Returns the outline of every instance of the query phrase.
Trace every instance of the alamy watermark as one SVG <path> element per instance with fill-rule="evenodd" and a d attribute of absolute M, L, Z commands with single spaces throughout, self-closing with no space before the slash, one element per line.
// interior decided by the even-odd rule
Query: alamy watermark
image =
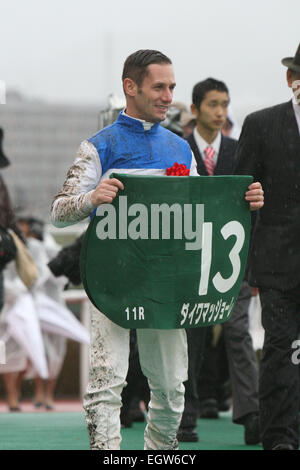
<path fill-rule="evenodd" d="M 185 250 L 200 250 L 202 247 L 202 235 L 204 219 L 204 204 L 183 204 L 175 203 L 170 206 L 166 203 L 158 204 L 151 204 L 150 208 L 141 203 L 135 203 L 128 206 L 127 196 L 120 196 L 118 200 L 118 221 L 116 210 L 114 206 L 110 204 L 100 204 L 95 215 L 103 217 L 98 223 L 96 227 L 96 234 L 99 239 L 130 239 L 134 240 L 141 239 L 148 240 L 146 239 L 156 240 L 163 239 L 186 240 L 185 245 Z"/>
<path fill-rule="evenodd" d="M 6 104 L 6 85 L 5 81 L 1 80 L 0 81 L 0 104 Z"/>
<path fill-rule="evenodd" d="M 296 340 L 292 343 L 292 349 L 296 349 L 295 350 L 292 355 L 291 360 L 292 358 L 292 363 L 295 365 L 299 365 L 300 363 L 300 339 Z"/>
<path fill-rule="evenodd" d="M 0 340 L 0 364 L 6 364 L 6 353 L 5 344 L 4 342 Z"/>
<path fill-rule="evenodd" d="M 294 101 L 296 104 L 300 105 L 300 80 L 294 80 L 292 83 L 292 88 L 294 96 Z"/>

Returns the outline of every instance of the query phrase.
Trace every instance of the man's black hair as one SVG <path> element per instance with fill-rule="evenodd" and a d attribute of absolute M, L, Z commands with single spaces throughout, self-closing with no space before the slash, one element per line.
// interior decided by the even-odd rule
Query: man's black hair
<path fill-rule="evenodd" d="M 171 60 L 167 56 L 160 52 L 156 50 L 139 50 L 128 56 L 124 64 L 122 76 L 122 82 L 126 78 L 130 78 L 140 87 L 144 79 L 147 74 L 147 67 L 152 64 L 172 64 Z"/>
<path fill-rule="evenodd" d="M 193 89 L 192 96 L 192 102 L 196 107 L 198 110 L 200 107 L 201 103 L 204 99 L 206 94 L 210 91 L 214 91 L 225 92 L 229 95 L 229 91 L 225 83 L 221 81 L 217 80 L 213 78 L 207 78 L 207 79 L 197 83 L 194 87 Z"/>

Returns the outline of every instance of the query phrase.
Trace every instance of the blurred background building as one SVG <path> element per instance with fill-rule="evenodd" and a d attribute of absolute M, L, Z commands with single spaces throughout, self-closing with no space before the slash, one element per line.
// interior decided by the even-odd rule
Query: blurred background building
<path fill-rule="evenodd" d="M 5 172 L 5 178 L 17 213 L 29 213 L 44 220 L 45 222 L 49 221 L 49 211 L 52 198 L 62 186 L 66 173 L 74 158 L 78 147 L 81 141 L 97 132 L 99 124 L 99 107 L 88 106 L 56 105 L 41 101 L 31 101 L 17 92 L 7 92 L 6 105 L 0 106 L 0 125 L 5 131 L 3 146 L 5 153 L 11 161 L 11 165 Z"/>

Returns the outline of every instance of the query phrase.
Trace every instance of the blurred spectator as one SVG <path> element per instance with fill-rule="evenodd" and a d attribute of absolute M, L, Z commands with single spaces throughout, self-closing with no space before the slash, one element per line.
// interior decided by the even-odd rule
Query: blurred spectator
<path fill-rule="evenodd" d="M 4 229 L 11 229 L 15 231 L 20 236 L 20 232 L 17 226 L 14 212 L 7 188 L 1 174 L 0 175 L 0 226 Z M 5 168 L 11 164 L 8 159 L 5 155 L 2 147 L 2 143 L 4 134 L 3 129 L 0 128 L 0 169 Z M 3 277 L 2 270 L 0 270 L 0 311 L 3 306 L 4 298 L 3 281 Z M 11 238 L 8 233 L 7 237 Z"/>
<path fill-rule="evenodd" d="M 75 330 L 78 335 L 77 341 L 88 342 L 88 334 L 82 326 L 66 308 L 62 295 L 63 290 L 67 280 L 64 276 L 54 277 L 48 266 L 49 260 L 59 252 L 60 248 L 49 234 L 45 236 L 43 222 L 33 217 L 20 218 L 18 222 L 28 242 L 28 246 L 36 262 L 39 272 L 39 277 L 34 286 L 33 293 L 38 316 L 41 326 L 48 370 L 48 377 L 45 381 L 34 371 L 27 371 L 26 377 L 33 375 L 35 380 L 35 390 L 34 403 L 37 408 L 44 406 L 49 410 L 53 409 L 54 393 L 57 380 L 62 367 L 66 352 L 66 340 L 67 332 L 61 330 L 61 320 L 67 313 L 70 323 L 75 323 Z"/>
<path fill-rule="evenodd" d="M 194 128 L 196 124 L 196 120 L 194 115 L 190 112 L 189 112 L 188 108 L 184 103 L 176 101 L 172 102 L 172 107 L 174 107 L 180 110 L 180 124 L 182 131 L 182 135 L 185 139 L 186 138 L 192 133 Z"/>
<path fill-rule="evenodd" d="M 16 271 L 14 263 L 9 263 L 5 271 L 5 280 L 6 300 L 0 324 L 0 339 L 6 343 L 6 365 L 0 365 L 0 372 L 3 376 L 6 387 L 9 407 L 11 411 L 20 411 L 19 402 L 22 379 L 35 379 L 35 391 L 34 402 L 37 408 L 44 406 L 50 411 L 53 407 L 53 400 L 56 381 L 62 366 L 66 350 L 66 338 L 89 344 L 89 333 L 65 306 L 62 296 L 62 291 L 67 281 L 65 277 L 55 278 L 47 265 L 50 259 L 57 253 L 60 248 L 50 236 L 44 237 L 44 223 L 32 217 L 24 217 L 18 221 L 27 240 L 28 248 L 37 265 L 39 276 L 30 290 L 23 284 Z"/>
<path fill-rule="evenodd" d="M 0 175 L 0 226 L 6 229 L 12 229 L 22 238 L 21 234 L 17 225 L 13 208 L 7 188 L 1 174 Z M 21 370 L 26 366 L 22 362 L 21 368 L 17 368 L 17 371 L 13 372 L 8 371 L 2 374 L 7 394 L 8 403 L 11 411 L 17 411 L 18 409 L 17 375 L 19 370 Z M 4 131 L 0 127 L 0 169 L 6 168 L 10 163 L 3 150 L 2 145 L 4 135 Z M 3 280 L 3 273 L 1 268 L 0 273 L 0 311 L 2 310 L 4 302 L 5 296 Z M 0 338 L 2 334 L 5 328 L 1 317 L 0 332 Z M 10 348 L 6 348 L 6 359 L 11 352 Z M 17 347 L 16 343 L 10 345 L 12 348 Z"/>

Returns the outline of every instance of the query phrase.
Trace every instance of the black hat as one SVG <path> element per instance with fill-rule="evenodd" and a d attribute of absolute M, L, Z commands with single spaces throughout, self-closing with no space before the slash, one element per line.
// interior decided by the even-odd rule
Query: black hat
<path fill-rule="evenodd" d="M 1 127 L 0 129 L 0 168 L 4 168 L 8 166 L 9 166 L 10 163 L 6 156 L 4 154 L 2 148 L 3 133 L 3 129 Z"/>
<path fill-rule="evenodd" d="M 295 57 L 291 57 L 283 58 L 281 62 L 282 62 L 282 64 L 286 66 L 291 70 L 295 72 L 300 72 L 300 43 L 296 52 Z"/>

